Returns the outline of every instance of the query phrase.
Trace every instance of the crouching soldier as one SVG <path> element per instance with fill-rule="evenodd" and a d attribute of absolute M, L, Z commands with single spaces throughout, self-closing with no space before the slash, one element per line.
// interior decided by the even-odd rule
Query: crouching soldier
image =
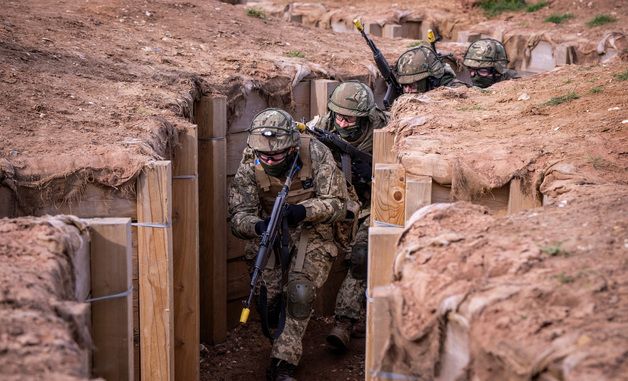
<path fill-rule="evenodd" d="M 500 81 L 518 78 L 519 76 L 517 72 L 507 68 L 508 60 L 505 48 L 502 43 L 496 40 L 488 38 L 484 38 L 476 41 L 471 44 L 467 50 L 464 57 L 463 64 L 469 72 L 471 79 L 473 85 L 482 88 L 486 88 Z"/>
<path fill-rule="evenodd" d="M 274 306 L 281 311 L 277 331 L 270 335 L 272 342 L 271 363 L 266 377 L 271 380 L 291 380 L 302 354 L 302 339 L 309 321 L 317 291 L 325 282 L 337 252 L 333 241 L 332 222 L 344 216 L 347 191 L 344 179 L 327 147 L 315 139 L 299 133 L 291 116 L 281 109 L 266 109 L 254 117 L 249 132 L 247 147 L 229 191 L 229 212 L 231 219 L 231 231 L 239 238 L 250 240 L 253 246 L 259 245 L 259 237 L 266 231 L 275 200 L 295 162 L 298 168 L 288 192 L 281 233 L 266 266 L 262 271 L 258 301 L 258 307 Z M 260 312 L 264 324 L 267 310 Z"/>
<path fill-rule="evenodd" d="M 455 73 L 448 64 L 443 63 L 429 46 L 421 45 L 403 53 L 398 59 L 396 67 L 397 78 L 399 83 L 403 88 L 404 94 L 413 93 L 423 93 L 442 86 L 451 87 L 468 86 L 467 84 L 457 79 Z"/>
<path fill-rule="evenodd" d="M 350 201 L 348 203 L 348 215 L 353 215 L 353 219 L 347 222 L 354 226 L 341 229 L 346 232 L 353 230 L 354 234 L 349 237 L 349 242 L 342 242 L 348 237 L 337 237 L 341 247 L 343 247 L 350 262 L 350 269 L 345 278 L 337 295 L 335 311 L 335 325 L 327 337 L 327 342 L 338 349 L 345 350 L 348 346 L 354 325 L 364 314 L 366 286 L 369 218 L 370 214 L 370 195 L 372 171 L 373 130 L 385 127 L 388 119 L 385 113 L 377 107 L 371 89 L 365 84 L 355 81 L 341 83 L 331 95 L 328 102 L 328 112 L 318 123 L 316 127 L 333 134 L 339 139 L 354 148 L 345 153 L 339 145 L 329 144 L 339 166 L 343 165 L 342 155 L 348 155 L 351 160 L 351 169 L 348 177 Z M 367 154 L 367 160 L 356 155 L 353 149 Z M 350 205 L 358 205 L 355 209 Z M 348 171 L 344 171 L 346 176 Z"/>

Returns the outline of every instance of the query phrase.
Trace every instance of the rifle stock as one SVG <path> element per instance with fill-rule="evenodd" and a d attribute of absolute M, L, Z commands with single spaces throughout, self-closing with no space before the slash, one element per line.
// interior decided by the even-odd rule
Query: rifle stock
<path fill-rule="evenodd" d="M 250 291 L 248 298 L 243 303 L 243 308 L 240 319 L 240 323 L 244 324 L 247 322 L 250 312 L 250 307 L 252 303 L 256 287 L 262 272 L 268 260 L 268 256 L 278 234 L 278 230 L 281 225 L 286 204 L 286 200 L 293 178 L 300 169 L 298 162 L 299 158 L 299 154 L 297 153 L 291 167 L 285 182 L 275 201 L 266 231 L 262 235 L 260 245 L 257 253 L 253 272 L 251 276 Z"/>

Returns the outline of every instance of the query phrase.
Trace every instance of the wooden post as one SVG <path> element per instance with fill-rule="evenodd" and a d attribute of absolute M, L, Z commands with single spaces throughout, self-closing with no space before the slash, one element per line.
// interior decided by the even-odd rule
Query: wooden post
<path fill-rule="evenodd" d="M 540 199 L 537 199 L 532 192 L 526 194 L 522 188 L 522 183 L 521 179 L 513 178 L 510 183 L 508 205 L 508 214 L 512 214 L 524 210 L 528 209 L 542 206 Z"/>
<path fill-rule="evenodd" d="M 145 166 L 138 180 L 137 191 L 139 283 L 141 375 L 142 380 L 151 381 L 174 380 L 173 271 L 172 212 L 172 198 L 171 165 L 170 161 L 156 161 Z"/>
<path fill-rule="evenodd" d="M 371 201 L 371 226 L 377 226 L 378 222 L 403 226 L 405 221 L 405 168 L 400 164 L 375 164 L 372 186 Z"/>
<path fill-rule="evenodd" d="M 389 338 L 391 334 L 391 327 L 392 321 L 388 296 L 390 285 L 385 285 L 372 288 L 369 294 L 370 298 L 367 304 L 367 330 L 365 360 L 365 379 L 368 381 L 375 380 L 379 380 L 374 371 L 374 367 L 378 359 L 381 359 L 382 352 L 385 348 L 386 342 Z"/>
<path fill-rule="evenodd" d="M 180 145 L 176 149 L 174 156 L 173 179 L 173 235 L 174 267 L 173 271 L 174 287 L 175 380 L 199 380 L 200 357 L 199 306 L 199 249 L 198 232 L 199 228 L 198 217 L 198 171 L 197 131 L 195 126 L 183 131 L 179 138 Z"/>
<path fill-rule="evenodd" d="M 374 130 L 373 133 L 373 165 L 383 163 L 393 164 L 397 162 L 397 159 L 393 149 L 394 143 L 394 134 L 388 131 L 380 130 Z"/>
<path fill-rule="evenodd" d="M 408 178 L 406 182 L 405 216 L 405 220 L 408 221 L 414 212 L 426 205 L 431 204 L 432 182 L 432 178 L 428 176 L 419 176 L 412 178 Z"/>
<path fill-rule="evenodd" d="M 327 106 L 328 100 L 333 91 L 339 84 L 340 82 L 326 79 L 311 80 L 310 111 L 310 117 L 312 118 L 317 115 L 324 116 L 327 111 Z"/>
<path fill-rule="evenodd" d="M 134 380 L 132 294 L 129 292 L 126 296 L 118 298 L 93 302 L 91 307 L 92 335 L 95 348 L 92 359 L 92 373 L 94 377 L 113 381 Z M 130 291 L 132 286 L 132 268 L 131 259 L 132 253 L 131 220 L 127 218 L 85 219 L 89 226 L 90 234 L 91 289 L 92 298 L 96 298 Z"/>
<path fill-rule="evenodd" d="M 367 294 L 373 297 L 373 292 L 377 287 L 387 285 L 391 283 L 393 274 L 393 265 L 396 253 L 397 242 L 404 228 L 378 227 L 369 227 L 368 260 Z M 379 345 L 383 342 L 382 338 L 386 331 L 379 329 L 378 324 L 379 319 L 375 318 L 374 307 L 370 301 L 367 305 L 367 328 L 366 337 L 365 370 L 366 380 L 372 380 L 371 371 L 374 364 L 374 357 L 376 348 L 375 344 Z M 380 307 L 378 316 L 384 311 Z"/>
<path fill-rule="evenodd" d="M 201 310 L 201 341 L 208 343 L 220 343 L 226 339 L 227 325 L 227 203 L 226 188 L 227 175 L 226 124 L 226 96 L 213 96 L 211 97 L 202 97 L 200 115 L 210 115 L 202 119 L 197 118 L 199 147 L 198 167 L 199 175 L 199 241 L 200 247 L 199 251 Z M 203 111 L 203 107 L 209 109 L 210 113 Z"/>
<path fill-rule="evenodd" d="M 384 38 L 401 38 L 402 36 L 402 26 L 397 24 L 385 24 L 383 29 L 383 33 L 382 34 Z"/>

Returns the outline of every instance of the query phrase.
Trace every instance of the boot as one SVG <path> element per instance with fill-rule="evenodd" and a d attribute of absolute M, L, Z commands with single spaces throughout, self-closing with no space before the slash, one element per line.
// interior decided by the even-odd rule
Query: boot
<path fill-rule="evenodd" d="M 347 350 L 350 340 L 351 334 L 353 327 L 353 320 L 349 318 L 343 317 L 337 317 L 336 320 L 335 325 L 330 332 L 326 339 L 329 344 L 335 348 L 342 351 Z"/>
<path fill-rule="evenodd" d="M 293 376 L 296 369 L 296 366 L 283 360 L 275 358 L 271 358 L 271 364 L 267 371 L 267 381 L 297 381 Z"/>

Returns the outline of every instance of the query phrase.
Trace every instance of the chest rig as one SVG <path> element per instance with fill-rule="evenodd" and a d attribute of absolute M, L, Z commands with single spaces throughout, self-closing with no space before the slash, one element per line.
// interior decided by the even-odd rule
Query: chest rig
<path fill-rule="evenodd" d="M 296 204 L 316 196 L 312 174 L 312 165 L 310 151 L 310 136 L 301 136 L 300 141 L 299 153 L 302 166 L 295 179 L 292 183 L 287 198 L 287 203 L 292 204 Z M 262 208 L 267 215 L 270 215 L 276 198 L 285 183 L 278 178 L 272 177 L 266 174 L 261 164 L 258 161 L 255 166 L 255 176 L 259 191 L 260 201 Z"/>

